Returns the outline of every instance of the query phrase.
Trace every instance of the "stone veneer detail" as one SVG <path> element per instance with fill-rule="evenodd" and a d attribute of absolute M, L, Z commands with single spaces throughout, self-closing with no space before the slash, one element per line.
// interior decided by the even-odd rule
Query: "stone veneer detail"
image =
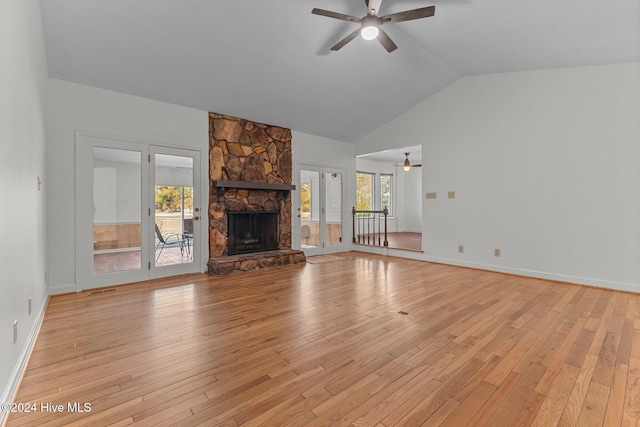
<path fill-rule="evenodd" d="M 211 191 L 209 197 L 209 240 L 210 264 L 227 256 L 227 211 L 279 211 L 279 244 L 278 249 L 287 251 L 287 256 L 295 262 L 304 262 L 304 254 L 299 251 L 291 251 L 291 191 L 262 190 L 229 188 L 221 189 L 214 186 L 214 181 L 224 180 L 276 184 L 292 184 L 292 174 L 291 131 L 285 128 L 258 123 L 247 120 L 215 113 L 209 113 L 209 146 L 210 164 L 209 175 Z M 264 258 L 267 254 L 260 256 L 258 252 L 255 257 Z"/>

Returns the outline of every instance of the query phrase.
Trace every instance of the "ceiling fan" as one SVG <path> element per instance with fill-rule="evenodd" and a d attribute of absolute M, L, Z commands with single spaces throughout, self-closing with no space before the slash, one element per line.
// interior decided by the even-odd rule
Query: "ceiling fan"
<path fill-rule="evenodd" d="M 408 171 L 413 167 L 422 167 L 422 164 L 411 164 L 408 158 L 410 154 L 411 153 L 407 152 L 405 153 L 404 153 L 406 157 L 404 162 L 405 163 L 401 164 L 398 163 L 394 165 L 398 167 L 402 166 L 404 170 L 404 171 Z"/>
<path fill-rule="evenodd" d="M 376 38 L 388 52 L 394 51 L 397 46 L 380 26 L 386 23 L 392 23 L 401 22 L 423 18 L 430 17 L 435 14 L 435 6 L 424 7 L 391 14 L 383 16 L 378 16 L 382 0 L 365 0 L 367 8 L 367 15 L 361 18 L 336 12 L 315 8 L 312 10 L 312 14 L 343 20 L 360 24 L 360 28 L 354 31 L 341 40 L 330 49 L 336 51 L 340 49 L 360 34 L 366 40 L 372 40 Z"/>

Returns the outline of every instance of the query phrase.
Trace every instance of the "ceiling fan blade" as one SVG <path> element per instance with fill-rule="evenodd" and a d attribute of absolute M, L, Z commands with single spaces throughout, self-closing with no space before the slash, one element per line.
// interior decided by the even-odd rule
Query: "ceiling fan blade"
<path fill-rule="evenodd" d="M 397 45 L 393 42 L 386 32 L 383 31 L 382 28 L 379 28 L 379 33 L 377 38 L 378 40 L 382 45 L 389 53 L 397 49 Z"/>
<path fill-rule="evenodd" d="M 379 18 L 381 23 L 394 22 L 400 22 L 430 17 L 435 14 L 435 5 L 427 7 L 405 11 L 387 15 Z"/>
<path fill-rule="evenodd" d="M 348 35 L 331 48 L 331 50 L 336 51 L 340 49 L 355 38 L 360 34 L 361 28 L 358 28 L 358 29 L 354 31 Z"/>
<path fill-rule="evenodd" d="M 337 19 L 353 22 L 360 23 L 361 19 L 356 17 L 344 14 L 326 10 L 322 9 L 315 8 L 310 12 L 313 14 L 324 16 Z"/>
<path fill-rule="evenodd" d="M 379 11 L 382 1 L 383 0 L 365 0 L 368 10 L 368 14 L 370 14 L 374 16 L 378 16 Z"/>

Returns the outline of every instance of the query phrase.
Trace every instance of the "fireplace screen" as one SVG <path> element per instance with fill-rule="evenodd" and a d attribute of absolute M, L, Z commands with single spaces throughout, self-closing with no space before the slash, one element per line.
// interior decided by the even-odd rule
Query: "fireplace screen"
<path fill-rule="evenodd" d="M 244 211 L 240 212 L 227 212 L 228 218 L 228 255 L 240 254 L 264 251 L 274 250 L 278 249 L 278 211 L 272 211 L 260 212 L 252 211 Z"/>

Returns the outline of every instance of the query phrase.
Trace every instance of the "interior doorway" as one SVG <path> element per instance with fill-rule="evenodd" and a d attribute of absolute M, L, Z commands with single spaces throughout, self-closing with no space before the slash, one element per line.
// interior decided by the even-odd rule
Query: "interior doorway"
<path fill-rule="evenodd" d="M 356 208 L 360 210 L 365 209 L 381 210 L 386 207 L 390 211 L 387 220 L 388 242 L 389 248 L 417 251 L 423 251 L 422 227 L 423 215 L 423 201 L 425 197 L 422 187 L 423 177 L 423 155 L 421 146 L 407 146 L 356 156 L 356 164 L 357 176 L 369 178 L 365 185 L 361 185 L 362 179 L 356 179 Z M 363 207 L 361 201 L 366 201 Z"/>

